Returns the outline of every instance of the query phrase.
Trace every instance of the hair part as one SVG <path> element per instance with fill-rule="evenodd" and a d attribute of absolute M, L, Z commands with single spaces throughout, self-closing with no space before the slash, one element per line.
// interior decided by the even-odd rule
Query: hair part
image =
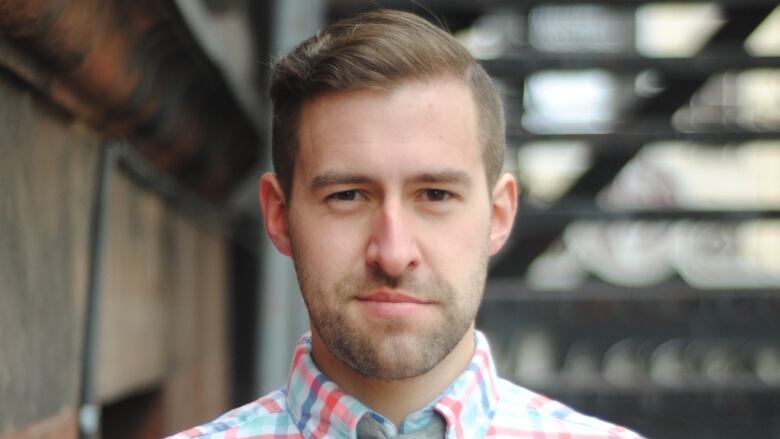
<path fill-rule="evenodd" d="M 273 106 L 272 137 L 272 159 L 275 172 L 288 201 L 291 197 L 294 170 L 298 149 L 298 136 L 301 108 L 304 103 L 328 91 L 369 89 L 388 90 L 405 82 L 416 80 L 429 80 L 449 77 L 462 79 L 472 92 L 477 114 L 478 141 L 482 148 L 482 154 L 489 190 L 495 185 L 503 165 L 505 145 L 505 124 L 502 103 L 491 78 L 462 45 L 444 30 L 411 13 L 391 10 L 375 10 L 331 24 L 297 46 L 272 66 L 269 93 Z"/>

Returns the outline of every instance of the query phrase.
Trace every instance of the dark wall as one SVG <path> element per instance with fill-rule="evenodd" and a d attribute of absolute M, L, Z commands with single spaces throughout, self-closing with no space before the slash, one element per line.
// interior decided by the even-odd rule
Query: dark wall
<path fill-rule="evenodd" d="M 74 122 L 12 76 L 0 76 L 0 439 L 76 438 L 89 265 L 88 250 L 92 208 L 97 180 L 97 160 L 107 138 L 84 125 Z M 105 234 L 97 330 L 96 402 L 107 416 L 102 437 L 113 437 L 132 426 L 122 422 L 126 407 L 139 418 L 131 423 L 147 426 L 145 432 L 122 437 L 160 437 L 216 417 L 229 408 L 229 374 L 227 242 L 225 228 L 217 222 L 200 219 L 173 206 L 151 186 L 117 165 L 111 167 L 105 212 Z"/>
<path fill-rule="evenodd" d="M 75 419 L 75 406 L 78 394 L 78 372 L 87 268 L 87 237 L 98 147 L 98 139 L 38 103 L 32 93 L 0 75 L 0 435 L 56 415 L 66 423 Z"/>

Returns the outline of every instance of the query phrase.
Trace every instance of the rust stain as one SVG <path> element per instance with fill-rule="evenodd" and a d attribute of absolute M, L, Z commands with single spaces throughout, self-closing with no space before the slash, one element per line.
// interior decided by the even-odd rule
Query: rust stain
<path fill-rule="evenodd" d="M 46 89 L 40 90 L 60 107 L 105 136 L 127 138 L 160 169 L 175 175 L 195 189 L 206 188 L 201 194 L 217 201 L 249 170 L 257 158 L 258 136 L 227 90 L 220 76 L 194 43 L 171 1 L 70 0 L 0 0 L 0 35 L 34 59 L 50 79 L 33 84 Z"/>

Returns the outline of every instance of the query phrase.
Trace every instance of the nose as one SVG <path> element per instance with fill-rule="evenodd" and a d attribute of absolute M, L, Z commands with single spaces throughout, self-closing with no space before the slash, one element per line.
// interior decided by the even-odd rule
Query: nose
<path fill-rule="evenodd" d="M 420 264 L 420 254 L 413 226 L 405 214 L 403 207 L 400 202 L 390 202 L 384 203 L 377 215 L 373 220 L 371 233 L 366 255 L 367 264 L 371 267 L 380 269 L 386 274 L 393 277 L 398 277 L 409 271 L 413 270 Z"/>

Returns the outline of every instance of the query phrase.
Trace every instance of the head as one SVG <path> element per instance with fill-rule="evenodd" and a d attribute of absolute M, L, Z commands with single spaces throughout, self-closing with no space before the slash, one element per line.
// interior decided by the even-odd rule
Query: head
<path fill-rule="evenodd" d="M 404 82 L 449 77 L 459 79 L 468 87 L 476 104 L 478 133 L 485 173 L 490 188 L 494 185 L 502 169 L 505 151 L 505 120 L 501 100 L 490 77 L 462 45 L 446 32 L 414 14 L 390 10 L 371 11 L 330 25 L 299 45 L 274 65 L 269 88 L 269 94 L 273 103 L 272 152 L 274 170 L 288 199 L 292 191 L 293 178 L 298 151 L 300 114 L 303 103 L 327 91 L 369 89 L 388 90 Z"/>
<path fill-rule="evenodd" d="M 504 125 L 500 102 L 489 77 L 451 36 L 418 17 L 398 11 L 371 12 L 330 26 L 296 48 L 275 66 L 270 90 L 274 105 L 273 151 L 276 174 L 266 174 L 260 184 L 260 197 L 267 232 L 278 250 L 292 257 L 312 325 L 315 358 L 322 367 L 318 352 L 364 376 L 389 380 L 412 378 L 428 372 L 459 350 L 468 354 L 473 324 L 482 296 L 489 256 L 497 252 L 508 237 L 516 207 L 516 189 L 513 177 L 500 174 L 504 152 Z"/>

